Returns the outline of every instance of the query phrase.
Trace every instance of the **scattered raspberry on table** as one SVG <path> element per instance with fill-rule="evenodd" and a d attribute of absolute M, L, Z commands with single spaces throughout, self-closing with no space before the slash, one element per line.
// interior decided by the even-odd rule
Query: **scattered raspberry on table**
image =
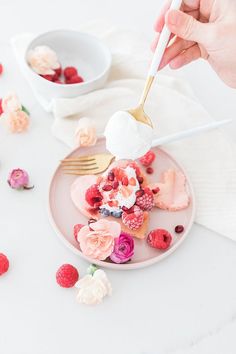
<path fill-rule="evenodd" d="M 58 270 L 56 274 L 56 280 L 58 284 L 62 287 L 67 288 L 73 287 L 78 280 L 79 278 L 79 274 L 76 268 L 73 266 L 69 264 L 63 264 Z"/>
<path fill-rule="evenodd" d="M 3 66 L 0 62 L 0 76 L 2 74 L 3 70 Z"/>
<path fill-rule="evenodd" d="M 9 268 L 9 261 L 8 259 L 4 254 L 0 253 L 0 276 L 7 272 Z"/>

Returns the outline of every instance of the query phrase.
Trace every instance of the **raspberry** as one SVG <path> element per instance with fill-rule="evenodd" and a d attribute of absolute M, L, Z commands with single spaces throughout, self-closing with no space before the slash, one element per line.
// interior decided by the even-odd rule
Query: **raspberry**
<path fill-rule="evenodd" d="M 136 201 L 136 205 L 137 205 L 143 210 L 150 210 L 153 208 L 154 204 L 154 199 L 153 194 L 150 188 L 147 187 L 142 190 L 143 192 L 143 194 L 137 195 Z"/>
<path fill-rule="evenodd" d="M 67 79 L 66 77 L 66 84 L 75 84 L 80 83 L 84 81 L 83 78 L 78 75 L 74 75 L 76 76 L 73 76 Z"/>
<path fill-rule="evenodd" d="M 80 230 L 84 225 L 82 224 L 77 224 L 75 225 L 74 226 L 74 237 L 77 242 L 77 236 Z"/>
<path fill-rule="evenodd" d="M 62 73 L 62 67 L 61 66 L 53 71 L 55 71 L 55 74 L 57 78 L 58 79 Z"/>
<path fill-rule="evenodd" d="M 149 233 L 147 239 L 147 243 L 152 247 L 157 249 L 161 249 L 163 250 L 167 249 L 170 245 L 172 240 L 172 236 L 171 235 L 167 230 L 161 229 L 155 229 Z"/>
<path fill-rule="evenodd" d="M 3 66 L 0 62 L 0 76 L 2 74 L 3 70 Z"/>
<path fill-rule="evenodd" d="M 63 264 L 58 270 L 56 274 L 56 280 L 58 284 L 62 287 L 67 288 L 73 287 L 78 280 L 79 278 L 79 274 L 76 268 L 73 266 L 69 264 Z"/>
<path fill-rule="evenodd" d="M 0 97 L 0 117 L 3 112 L 2 105 L 2 99 Z"/>
<path fill-rule="evenodd" d="M 7 272 L 9 268 L 9 261 L 8 259 L 4 254 L 0 253 L 0 276 Z"/>
<path fill-rule="evenodd" d="M 149 167 L 146 169 L 146 173 L 149 174 L 153 174 L 154 171 L 152 167 Z"/>
<path fill-rule="evenodd" d="M 56 77 L 54 76 L 56 75 L 42 75 L 40 76 L 49 81 L 54 81 Z"/>
<path fill-rule="evenodd" d="M 96 203 L 97 207 L 101 202 L 103 198 L 101 194 L 98 189 L 98 185 L 96 184 L 93 185 L 87 189 L 85 196 L 85 198 L 89 205 L 93 207 L 94 207 Z"/>
<path fill-rule="evenodd" d="M 133 230 L 137 230 L 138 229 L 142 226 L 144 219 L 144 214 L 142 210 L 137 206 L 135 205 L 132 212 L 123 211 L 122 216 L 122 220 L 125 225 L 129 228 Z"/>
<path fill-rule="evenodd" d="M 64 75 L 66 79 L 68 79 L 74 76 L 78 75 L 77 69 L 75 67 L 71 66 L 72 67 L 66 67 L 63 72 Z"/>
<path fill-rule="evenodd" d="M 140 163 L 144 166 L 147 167 L 151 165 L 155 159 L 156 155 L 155 154 L 152 150 L 149 150 L 146 154 L 139 159 Z"/>
<path fill-rule="evenodd" d="M 60 84 L 65 84 L 59 79 L 58 79 L 54 81 L 55 83 Z"/>
<path fill-rule="evenodd" d="M 184 230 L 184 226 L 182 225 L 177 225 L 175 228 L 175 232 L 178 233 L 182 233 Z"/>

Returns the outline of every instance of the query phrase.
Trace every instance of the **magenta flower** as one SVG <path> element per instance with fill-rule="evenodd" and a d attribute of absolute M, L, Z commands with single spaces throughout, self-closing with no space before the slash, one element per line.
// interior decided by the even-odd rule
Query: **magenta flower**
<path fill-rule="evenodd" d="M 114 249 L 110 257 L 111 260 L 116 263 L 124 263 L 130 260 L 134 254 L 134 242 L 133 238 L 129 235 L 125 233 L 121 233 L 119 237 L 115 239 Z"/>
<path fill-rule="evenodd" d="M 14 169 L 10 174 L 8 179 L 8 183 L 11 188 L 16 189 L 31 189 L 34 187 L 32 186 L 30 187 L 28 186 L 29 182 L 29 178 L 28 174 L 25 170 L 19 169 Z"/>

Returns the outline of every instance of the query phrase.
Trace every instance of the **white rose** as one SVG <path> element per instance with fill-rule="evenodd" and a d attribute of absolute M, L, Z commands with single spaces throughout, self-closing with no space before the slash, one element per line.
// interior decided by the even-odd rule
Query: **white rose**
<path fill-rule="evenodd" d="M 29 51 L 27 55 L 27 60 L 29 64 L 34 71 L 40 75 L 52 75 L 55 73 L 54 70 L 59 68 L 60 64 L 58 60 L 57 55 L 50 47 L 46 46 L 37 46 L 36 48 Z"/>
<path fill-rule="evenodd" d="M 92 146 L 96 144 L 97 138 L 96 127 L 93 120 L 89 118 L 85 117 L 81 118 L 80 117 L 77 128 L 75 132 L 75 145 L 78 147 Z"/>
<path fill-rule="evenodd" d="M 112 288 L 110 283 L 107 277 L 105 272 L 100 269 L 95 272 L 93 276 L 91 274 L 87 275 L 78 281 L 75 285 L 79 290 L 77 296 L 77 301 L 80 303 L 88 304 L 89 305 L 93 305 L 101 303 L 103 299 L 106 295 L 111 295 L 112 293 Z"/>

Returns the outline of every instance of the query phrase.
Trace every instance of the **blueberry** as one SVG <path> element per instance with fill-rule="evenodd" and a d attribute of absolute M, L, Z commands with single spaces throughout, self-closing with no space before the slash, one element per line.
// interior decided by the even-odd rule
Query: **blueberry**
<path fill-rule="evenodd" d="M 111 215 L 116 218 L 120 218 L 122 214 L 122 211 L 113 211 L 112 210 Z"/>
<path fill-rule="evenodd" d="M 100 211 L 103 216 L 110 216 L 111 212 L 110 214 L 110 211 L 105 208 L 102 208 Z"/>

